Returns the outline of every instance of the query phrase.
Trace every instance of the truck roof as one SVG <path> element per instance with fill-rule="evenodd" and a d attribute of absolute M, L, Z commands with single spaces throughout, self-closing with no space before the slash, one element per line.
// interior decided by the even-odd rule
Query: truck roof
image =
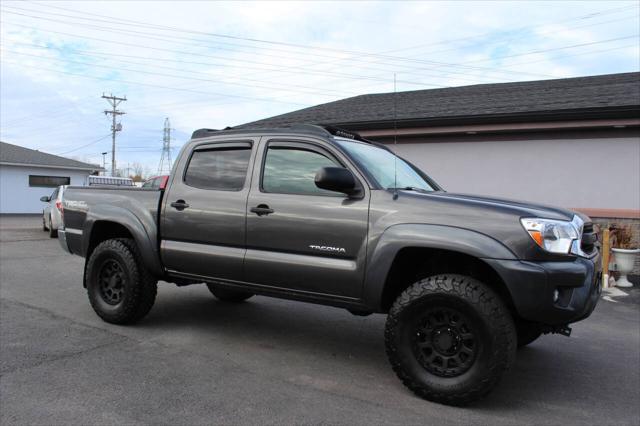
<path fill-rule="evenodd" d="M 204 138 L 224 134 L 244 134 L 259 133 L 263 134 L 278 133 L 295 133 L 308 134 L 331 138 L 335 136 L 350 139 L 376 144 L 375 142 L 365 139 L 355 132 L 338 128 L 331 126 L 324 126 L 305 124 L 295 124 L 287 127 L 271 128 L 252 128 L 234 129 L 230 127 L 220 130 L 204 128 L 196 130 L 192 133 L 192 139 Z"/>

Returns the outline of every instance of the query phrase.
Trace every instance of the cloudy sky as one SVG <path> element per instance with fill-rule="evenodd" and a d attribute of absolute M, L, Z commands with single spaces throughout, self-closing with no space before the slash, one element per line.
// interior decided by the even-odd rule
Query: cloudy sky
<path fill-rule="evenodd" d="M 174 157 L 195 128 L 223 128 L 354 95 L 393 91 L 394 72 L 399 91 L 499 82 L 520 81 L 637 71 L 640 65 L 639 1 L 535 2 L 516 1 L 474 2 L 335 2 L 19 1 L 1 0 L 1 68 L 0 137 L 3 141 L 100 164 L 102 152 L 111 150 L 110 120 L 102 111 L 109 106 L 101 94 L 126 95 L 128 101 L 121 103 L 123 131 L 118 134 L 117 166 L 138 161 L 155 173 L 160 159 L 164 118 L 169 116 L 173 130 Z"/>

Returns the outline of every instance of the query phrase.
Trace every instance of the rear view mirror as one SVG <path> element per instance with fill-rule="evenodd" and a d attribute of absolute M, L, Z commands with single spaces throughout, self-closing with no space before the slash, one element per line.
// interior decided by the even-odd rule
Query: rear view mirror
<path fill-rule="evenodd" d="M 40 199 L 40 201 L 48 203 L 49 201 L 50 203 L 50 197 L 48 196 L 42 196 Z"/>
<path fill-rule="evenodd" d="M 358 193 L 359 191 L 356 186 L 356 181 L 354 176 L 348 169 L 340 167 L 322 167 L 317 173 L 315 177 L 315 183 L 318 188 L 336 192 L 340 192 L 350 196 Z"/>

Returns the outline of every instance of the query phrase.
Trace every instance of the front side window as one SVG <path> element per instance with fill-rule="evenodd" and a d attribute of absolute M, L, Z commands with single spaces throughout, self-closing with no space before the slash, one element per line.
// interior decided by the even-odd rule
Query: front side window
<path fill-rule="evenodd" d="M 370 144 L 347 140 L 338 140 L 338 144 L 345 149 L 352 158 L 369 172 L 382 188 L 417 188 L 427 191 L 435 191 L 434 187 L 409 164 L 389 151 Z"/>
<path fill-rule="evenodd" d="M 251 153 L 251 147 L 235 147 L 231 148 L 218 148 L 194 151 L 187 168 L 184 178 L 185 184 L 195 187 L 205 189 L 235 191 L 240 191 L 244 186 L 248 166 Z"/>
<path fill-rule="evenodd" d="M 286 147 L 269 147 L 265 161 L 262 182 L 262 188 L 265 192 L 307 195 L 338 195 L 334 192 L 318 188 L 315 184 L 315 174 L 323 167 L 335 167 L 340 165 L 326 156 L 318 152 L 300 148 Z"/>

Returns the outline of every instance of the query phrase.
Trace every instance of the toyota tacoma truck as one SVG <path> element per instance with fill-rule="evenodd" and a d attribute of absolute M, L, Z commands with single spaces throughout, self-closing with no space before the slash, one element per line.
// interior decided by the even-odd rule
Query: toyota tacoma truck
<path fill-rule="evenodd" d="M 131 324 L 143 318 L 153 306 L 158 280 L 182 285 L 205 284 L 216 299 L 226 302 L 241 302 L 257 294 L 345 308 L 355 315 L 387 314 L 384 336 L 389 363 L 405 385 L 424 399 L 452 405 L 463 405 L 487 395 L 513 363 L 517 349 L 548 333 L 570 334 L 569 324 L 589 317 L 598 300 L 600 291 L 599 248 L 591 219 L 579 213 L 535 204 L 447 192 L 422 171 L 387 148 L 344 130 L 304 125 L 278 129 L 197 130 L 183 147 L 163 190 L 141 188 L 67 187 L 63 201 L 63 226 L 59 230 L 59 241 L 65 250 L 85 258 L 84 283 L 91 306 L 106 323 Z"/>

